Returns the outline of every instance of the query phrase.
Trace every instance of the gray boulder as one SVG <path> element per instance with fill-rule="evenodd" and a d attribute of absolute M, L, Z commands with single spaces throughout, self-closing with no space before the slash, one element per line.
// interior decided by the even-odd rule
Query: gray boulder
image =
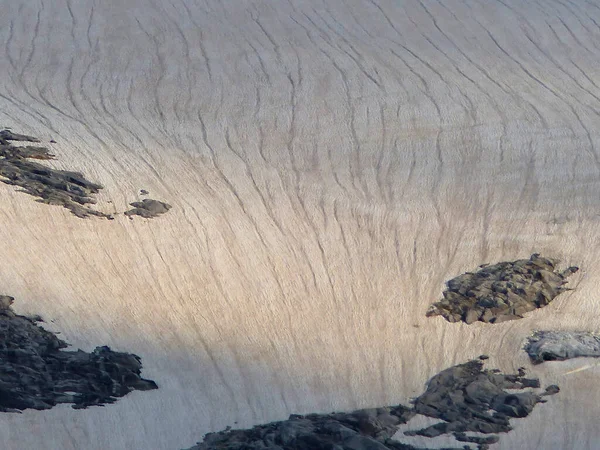
<path fill-rule="evenodd" d="M 525 346 L 525 350 L 534 364 L 542 363 L 546 361 L 561 360 L 565 360 L 578 357 L 600 357 L 600 335 L 589 332 L 565 331 L 536 331 L 528 340 Z"/>
<path fill-rule="evenodd" d="M 129 204 L 134 207 L 134 208 L 123 213 L 131 218 L 131 216 L 136 215 L 146 218 L 153 218 L 159 215 L 163 214 L 167 212 L 171 209 L 171 205 L 157 200 L 151 199 L 145 199 L 140 202 L 134 202 Z"/>

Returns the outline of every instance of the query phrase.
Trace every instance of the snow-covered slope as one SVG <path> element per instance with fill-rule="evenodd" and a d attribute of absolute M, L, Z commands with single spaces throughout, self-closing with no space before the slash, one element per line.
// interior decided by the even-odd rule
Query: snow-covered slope
<path fill-rule="evenodd" d="M 443 369 L 484 353 L 491 355 L 488 366 L 513 371 L 530 363 L 520 347 L 534 329 L 598 330 L 600 270 L 600 5 L 593 1 L 558 1 L 234 0 L 0 0 L 0 126 L 41 138 L 57 156 L 52 167 L 83 172 L 87 179 L 104 185 L 96 208 L 106 213 L 123 212 L 143 188 L 174 207 L 160 218 L 79 219 L 63 208 L 36 203 L 33 198 L 0 183 L 0 294 L 13 295 L 17 313 L 40 314 L 62 339 L 87 351 L 101 344 L 142 356 L 143 376 L 157 381 L 157 391 L 135 392 L 106 407 L 74 411 L 67 406 L 0 416 L 0 447 L 8 449 L 176 449 L 192 446 L 205 432 L 283 419 L 290 413 L 326 412 L 400 403 L 421 393 L 427 379 Z M 534 251 L 582 268 L 570 281 L 577 288 L 521 320 L 497 324 L 455 324 L 424 316 L 429 305 L 440 298 L 445 281 L 482 263 L 529 257 Z M 531 373 L 562 388 L 496 445 L 503 449 L 596 449 L 600 440 L 600 370 L 585 359 L 536 366 Z"/>

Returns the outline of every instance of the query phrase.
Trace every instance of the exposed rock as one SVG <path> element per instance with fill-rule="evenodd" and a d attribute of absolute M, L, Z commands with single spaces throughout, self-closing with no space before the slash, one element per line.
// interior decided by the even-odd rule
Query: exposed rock
<path fill-rule="evenodd" d="M 546 393 L 539 395 L 531 391 L 508 393 L 505 389 L 523 390 L 530 387 L 539 388 L 539 380 L 524 378 L 522 373 L 514 375 L 504 375 L 495 370 L 484 370 L 482 361 L 474 360 L 445 370 L 430 380 L 426 392 L 415 400 L 413 409 L 401 406 L 359 410 L 349 413 L 291 415 L 288 420 L 262 425 L 246 430 L 232 430 L 228 428 L 221 432 L 205 434 L 204 441 L 189 450 L 384 450 L 388 449 L 407 450 L 415 447 L 392 438 L 399 427 L 418 413 L 444 421 L 421 430 L 404 432 L 408 435 L 435 437 L 444 434 L 452 434 L 457 440 L 477 444 L 481 450 L 498 441 L 497 433 L 511 430 L 509 418 L 526 417 L 536 404 L 544 401 L 543 396 L 552 394 L 555 390 L 548 388 Z M 489 436 L 468 436 L 464 432 L 476 432 L 493 435 Z M 461 448 L 472 448 L 467 445 Z"/>
<path fill-rule="evenodd" d="M 600 335 L 589 332 L 561 331 L 538 331 L 528 338 L 525 350 L 534 364 L 538 364 L 546 361 L 563 360 L 579 357 L 600 357 Z"/>
<path fill-rule="evenodd" d="M 101 405 L 115 401 L 133 390 L 146 390 L 157 389 L 157 385 L 152 381 L 141 378 L 141 360 L 137 355 L 112 351 L 108 346 L 98 347 L 91 353 L 80 351 L 61 351 L 68 346 L 54 334 L 35 324 L 35 320 L 15 314 L 11 307 L 14 297 L 4 295 L 0 297 L 0 412 L 18 412 L 25 409 L 49 409 L 59 403 L 73 403 L 73 408 L 85 408 L 92 405 Z"/>
<path fill-rule="evenodd" d="M 26 135 L 17 134 L 8 129 L 3 129 L 5 130 L 0 130 L 0 139 L 7 141 L 15 141 L 36 142 L 40 142 L 40 140 L 34 137 Z"/>
<path fill-rule="evenodd" d="M 527 417 L 537 403 L 545 402 L 542 397 L 553 394 L 549 391 L 541 395 L 531 391 L 509 393 L 504 389 L 521 390 L 528 388 L 539 388 L 539 380 L 524 378 L 521 370 L 519 374 L 505 375 L 495 370 L 483 370 L 483 363 L 477 359 L 466 363 L 452 367 L 441 372 L 429 381 L 425 392 L 414 401 L 414 410 L 418 413 L 429 417 L 438 418 L 444 421 L 423 429 L 409 432 L 404 434 L 432 437 L 450 433 L 476 432 L 488 434 L 511 431 L 509 419 Z"/>
<path fill-rule="evenodd" d="M 147 190 L 143 189 L 140 190 L 140 195 L 147 195 L 150 193 Z"/>
<path fill-rule="evenodd" d="M 483 437 L 466 435 L 466 433 L 457 432 L 452 434 L 455 438 L 455 439 L 462 442 L 466 442 L 475 443 L 481 445 L 490 445 L 499 442 L 499 436 L 495 435 Z"/>
<path fill-rule="evenodd" d="M 163 202 L 152 199 L 145 199 L 140 202 L 134 202 L 129 204 L 134 207 L 134 208 L 123 213 L 128 216 L 137 215 L 141 216 L 145 218 L 152 218 L 165 213 L 171 209 L 171 205 Z"/>
<path fill-rule="evenodd" d="M 384 450 L 388 449 L 409 450 L 416 447 L 395 442 L 393 447 L 385 444 L 394 435 L 397 425 L 407 422 L 415 413 L 402 406 L 360 410 L 348 413 L 297 415 L 290 415 L 288 420 L 257 426 L 248 430 L 233 430 L 229 429 L 219 432 L 206 434 L 203 441 L 189 450 L 252 450 L 256 449 L 267 450 Z"/>
<path fill-rule="evenodd" d="M 488 323 L 499 323 L 504 321 L 522 318 L 524 314 L 535 309 L 544 307 L 565 290 L 566 278 L 577 271 L 578 267 L 570 267 L 562 272 L 556 271 L 554 261 L 533 254 L 530 259 L 524 259 L 511 262 L 503 262 L 492 265 L 483 265 L 474 273 L 468 272 L 447 282 L 447 290 L 443 292 L 444 298 L 430 307 L 426 315 L 429 317 L 439 315 L 451 322 L 465 321 L 468 325 L 478 320 Z"/>
<path fill-rule="evenodd" d="M 108 218 L 113 218 L 109 215 L 94 210 L 84 205 L 97 203 L 93 197 L 103 186 L 87 181 L 81 173 L 58 170 L 27 160 L 31 159 L 48 160 L 54 157 L 46 147 L 34 146 L 14 146 L 10 141 L 20 141 L 39 142 L 39 140 L 30 136 L 15 134 L 8 130 L 1 130 L 0 135 L 0 181 L 20 187 L 22 191 L 39 198 L 37 201 L 43 203 L 63 206 L 79 217 L 85 217 L 91 215 Z"/>

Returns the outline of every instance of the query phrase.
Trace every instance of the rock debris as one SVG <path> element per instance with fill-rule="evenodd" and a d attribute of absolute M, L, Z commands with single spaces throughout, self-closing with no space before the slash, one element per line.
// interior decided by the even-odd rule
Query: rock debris
<path fill-rule="evenodd" d="M 63 206 L 69 210 L 75 215 L 82 218 L 91 215 L 108 218 L 113 216 L 92 209 L 85 205 L 95 204 L 94 194 L 98 193 L 102 186 L 86 180 L 81 173 L 53 169 L 37 162 L 30 161 L 31 159 L 48 160 L 55 158 L 46 147 L 36 146 L 14 146 L 11 141 L 36 142 L 41 142 L 36 138 L 24 135 L 16 134 L 8 130 L 1 130 L 0 135 L 0 180 L 6 184 L 17 186 L 22 191 L 38 198 L 37 202 Z"/>
<path fill-rule="evenodd" d="M 477 272 L 468 272 L 447 282 L 447 290 L 443 292 L 443 299 L 433 304 L 427 312 L 428 317 L 440 315 L 450 322 L 462 321 L 468 324 L 478 321 L 489 323 L 495 323 L 522 318 L 525 313 L 546 306 L 557 296 L 566 290 L 565 286 L 567 277 L 578 271 L 578 267 L 570 267 L 562 272 L 557 271 L 552 260 L 533 254 L 530 258 L 509 262 L 502 262 L 492 265 L 482 265 Z"/>
<path fill-rule="evenodd" d="M 83 218 L 91 215 L 111 219 L 115 218 L 112 214 L 108 214 L 97 211 L 87 206 L 96 203 L 95 196 L 103 187 L 85 179 L 81 173 L 53 169 L 30 159 L 45 160 L 54 159 L 54 155 L 49 152 L 48 148 L 40 146 L 16 146 L 11 142 L 30 142 L 39 143 L 40 139 L 30 136 L 18 134 L 6 129 L 0 131 L 0 181 L 6 184 L 17 186 L 22 191 L 38 198 L 38 202 L 65 207 L 78 217 Z M 145 218 L 152 218 L 165 213 L 172 208 L 170 204 L 151 199 L 145 199 L 140 202 L 134 202 L 130 204 L 133 208 L 123 213 L 127 216 L 139 215 Z M 140 195 L 149 195 L 147 190 L 141 188 Z"/>

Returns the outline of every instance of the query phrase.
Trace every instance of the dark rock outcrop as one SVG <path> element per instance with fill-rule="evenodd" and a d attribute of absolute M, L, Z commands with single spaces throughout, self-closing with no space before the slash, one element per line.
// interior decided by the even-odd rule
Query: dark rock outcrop
<path fill-rule="evenodd" d="M 14 146 L 10 141 L 40 142 L 35 138 L 30 136 L 15 134 L 8 130 L 1 130 L 0 135 L 0 181 L 19 187 L 22 191 L 39 198 L 38 202 L 62 206 L 68 209 L 78 217 L 86 217 L 90 215 L 109 218 L 113 216 L 91 209 L 85 205 L 97 203 L 92 196 L 100 191 L 101 185 L 87 181 L 81 173 L 53 169 L 29 159 L 48 160 L 54 157 L 46 147 L 34 146 Z"/>
<path fill-rule="evenodd" d="M 408 408 L 398 406 L 385 408 L 359 410 L 348 413 L 297 415 L 291 415 L 288 420 L 257 426 L 249 430 L 227 430 L 216 433 L 208 433 L 202 442 L 189 450 L 252 450 L 256 449 L 283 450 L 365 450 L 369 449 L 376 450 L 395 449 L 410 450 L 416 447 L 395 442 L 393 447 L 386 446 L 386 442 L 395 434 L 397 426 L 406 422 L 415 414 Z"/>
<path fill-rule="evenodd" d="M 589 332 L 561 331 L 537 331 L 528 339 L 525 349 L 534 365 L 547 361 L 564 360 L 579 357 L 600 357 L 600 335 Z"/>
<path fill-rule="evenodd" d="M 171 205 L 163 202 L 152 199 L 145 199 L 140 202 L 134 202 L 129 204 L 134 207 L 134 208 L 123 213 L 128 216 L 138 215 L 147 218 L 153 218 L 159 215 L 163 214 L 167 212 L 171 209 Z"/>
<path fill-rule="evenodd" d="M 475 360 L 444 370 L 429 381 L 426 392 L 415 400 L 413 408 L 399 406 L 362 410 L 346 413 L 291 415 L 288 420 L 262 425 L 246 430 L 233 430 L 229 428 L 220 432 L 206 434 L 203 442 L 199 443 L 190 450 L 382 450 L 390 449 L 403 450 L 415 449 L 415 447 L 392 438 L 400 426 L 417 414 L 440 419 L 442 422 L 420 430 L 405 432 L 405 435 L 419 435 L 429 437 L 451 434 L 459 441 L 476 444 L 481 450 L 500 440 L 495 433 L 511 431 L 509 419 L 526 417 L 537 403 L 544 402 L 542 397 L 558 392 L 558 388 L 553 386 L 540 395 L 530 390 L 522 392 L 506 392 L 505 389 L 520 390 L 539 387 L 539 380 L 525 378 L 523 369 L 513 375 L 504 375 L 495 370 L 484 370 L 482 361 Z M 480 432 L 491 436 L 469 436 L 465 432 Z M 460 448 L 472 448 L 467 445 Z"/>
<path fill-rule="evenodd" d="M 483 363 L 477 360 L 473 360 L 466 363 L 452 367 L 441 372 L 429 381 L 425 392 L 414 401 L 414 410 L 419 414 L 444 420 L 442 422 L 420 430 L 408 432 L 404 434 L 434 437 L 444 434 L 453 433 L 456 438 L 464 441 L 466 436 L 461 433 L 472 432 L 490 434 L 511 431 L 509 419 L 525 417 L 530 414 L 536 404 L 544 402 L 543 397 L 558 392 L 553 390 L 546 390 L 542 395 L 530 390 L 522 392 L 508 392 L 504 390 L 523 390 L 527 388 L 540 388 L 539 380 L 524 377 L 525 371 L 521 368 L 518 374 L 506 375 L 494 370 L 483 370 Z M 479 445 L 486 445 L 498 439 L 491 437 L 486 441 L 481 441 Z"/>
<path fill-rule="evenodd" d="M 13 132 L 9 129 L 0 130 L 0 139 L 7 141 L 12 141 L 35 142 L 39 144 L 40 140 L 34 137 L 26 135 L 18 134 Z"/>
<path fill-rule="evenodd" d="M 462 442 L 466 442 L 478 444 L 482 448 L 489 445 L 499 442 L 499 436 L 494 435 L 490 436 L 483 437 L 475 436 L 469 436 L 464 433 L 457 432 L 453 434 L 455 439 Z"/>
<path fill-rule="evenodd" d="M 115 401 L 133 390 L 146 390 L 157 389 L 157 385 L 152 381 L 141 378 L 140 374 L 142 365 L 139 357 L 133 354 L 115 352 L 104 346 L 98 347 L 90 353 L 80 351 L 61 351 L 68 346 L 54 334 L 35 324 L 36 320 L 15 314 L 11 307 L 13 297 L 0 295 L 0 412 L 18 412 L 25 409 L 49 409 L 59 403 L 73 403 L 73 408 L 85 408 L 92 405 L 101 405 Z"/>
<path fill-rule="evenodd" d="M 570 267 L 562 272 L 558 272 L 552 260 L 533 254 L 530 259 L 524 259 L 511 262 L 502 262 L 497 264 L 480 266 L 479 270 L 473 273 L 468 272 L 447 282 L 447 290 L 443 292 L 444 298 L 431 306 L 426 315 L 430 317 L 440 315 L 450 322 L 464 321 L 468 324 L 478 321 L 493 323 L 522 318 L 524 314 L 535 309 L 544 307 L 565 290 L 566 278 L 577 271 L 578 267 Z"/>

